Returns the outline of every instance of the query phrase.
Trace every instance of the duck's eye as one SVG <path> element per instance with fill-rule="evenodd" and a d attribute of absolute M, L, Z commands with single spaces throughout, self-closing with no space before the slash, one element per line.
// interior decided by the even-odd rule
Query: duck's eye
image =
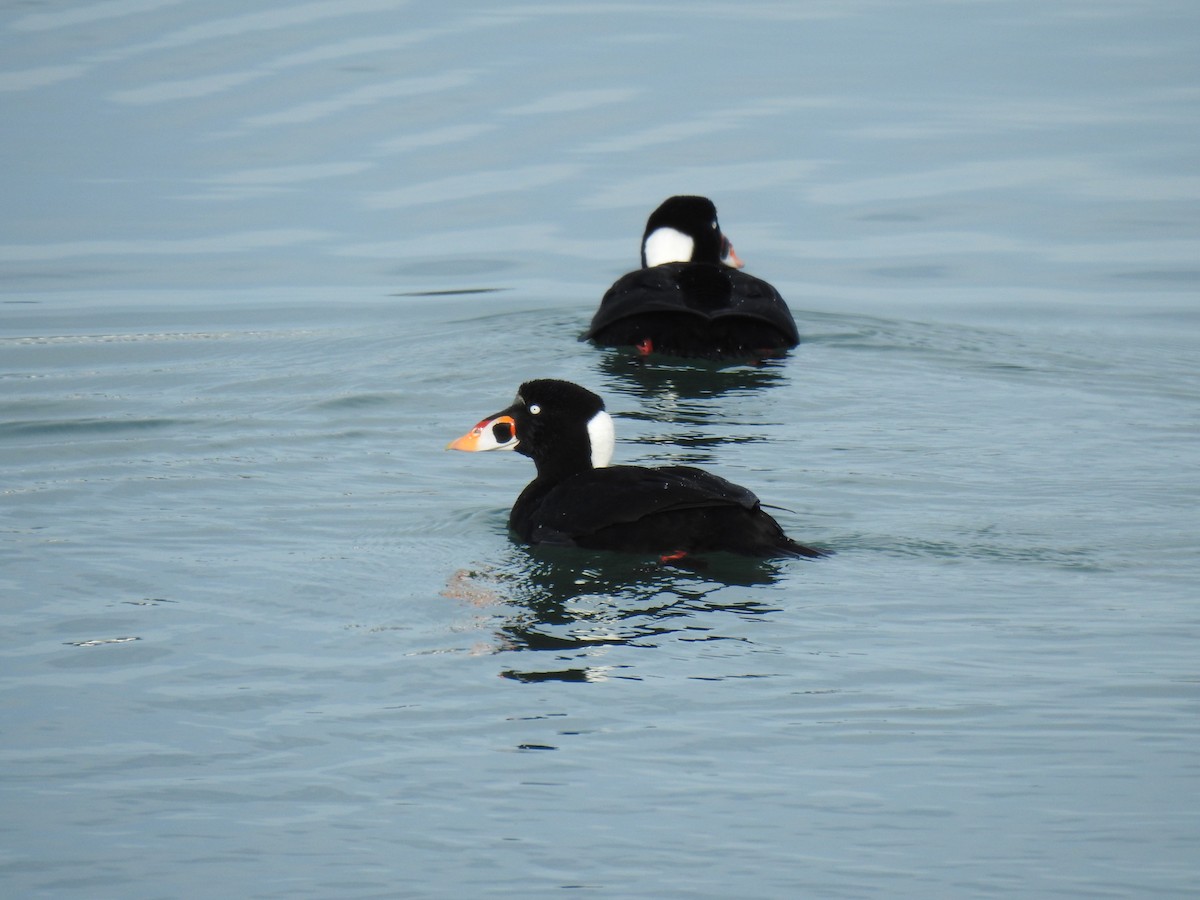
<path fill-rule="evenodd" d="M 538 415 L 541 411 L 541 407 L 537 404 L 531 404 L 528 408 L 529 412 L 533 415 Z"/>
<path fill-rule="evenodd" d="M 718 224 L 717 220 L 712 220 L 714 221 L 710 224 L 713 230 L 717 230 L 718 228 Z"/>

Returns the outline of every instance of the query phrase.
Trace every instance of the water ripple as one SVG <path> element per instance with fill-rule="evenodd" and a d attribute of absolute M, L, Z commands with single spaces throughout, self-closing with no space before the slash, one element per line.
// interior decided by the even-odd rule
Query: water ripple
<path fill-rule="evenodd" d="M 71 439 L 84 439 L 88 437 L 196 425 L 193 421 L 175 418 L 128 418 L 124 419 L 83 418 L 72 420 L 14 421 L 0 422 L 0 438 L 48 437 L 53 436 Z"/>

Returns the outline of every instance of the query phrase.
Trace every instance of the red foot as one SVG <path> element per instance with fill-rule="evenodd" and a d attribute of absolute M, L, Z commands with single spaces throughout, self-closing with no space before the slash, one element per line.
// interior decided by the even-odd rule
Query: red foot
<path fill-rule="evenodd" d="M 651 339 L 647 338 L 635 344 L 635 346 L 641 356 L 649 356 L 653 351 L 653 344 Z"/>
<path fill-rule="evenodd" d="M 678 550 L 668 554 L 663 555 L 659 558 L 661 563 L 665 563 L 679 560 L 688 556 L 687 551 Z"/>

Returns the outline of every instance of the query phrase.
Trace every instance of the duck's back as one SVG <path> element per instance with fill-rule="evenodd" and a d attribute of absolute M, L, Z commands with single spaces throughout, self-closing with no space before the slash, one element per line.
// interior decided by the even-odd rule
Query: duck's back
<path fill-rule="evenodd" d="M 699 263 L 670 263 L 636 270 L 622 277 L 609 289 L 583 338 L 604 346 L 649 345 L 656 351 L 681 356 L 717 358 L 745 356 L 788 349 L 797 345 L 800 337 L 793 318 L 783 298 L 769 283 L 729 267 Z"/>
<path fill-rule="evenodd" d="M 749 490 L 704 470 L 683 466 L 657 467 L 619 466 L 585 471 L 553 485 L 531 482 L 513 507 L 509 526 L 528 543 L 650 553 L 725 551 L 752 556 L 820 556 L 825 554 L 790 540 L 771 516 L 762 510 L 758 498 Z"/>

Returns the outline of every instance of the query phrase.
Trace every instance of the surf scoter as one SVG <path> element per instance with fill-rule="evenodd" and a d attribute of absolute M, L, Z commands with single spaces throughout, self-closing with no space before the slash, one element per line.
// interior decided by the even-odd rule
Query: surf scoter
<path fill-rule="evenodd" d="M 609 466 L 614 446 L 614 426 L 599 395 L 567 381 L 543 379 L 522 383 L 513 405 L 482 420 L 468 433 L 449 444 L 448 449 L 471 451 L 512 449 L 533 459 L 538 475 L 521 493 L 510 512 L 509 527 L 525 543 L 662 554 L 664 560 L 704 551 L 724 551 L 756 557 L 822 557 L 826 552 L 799 544 L 786 536 L 775 520 L 763 510 L 757 497 L 749 490 L 703 470 L 686 466 L 645 467 L 625 465 Z"/>
<path fill-rule="evenodd" d="M 719 227 L 715 204 L 701 196 L 673 196 L 662 203 L 649 217 L 642 241 L 642 268 L 623 276 L 606 292 L 588 330 L 580 337 L 602 346 L 634 345 L 642 355 L 657 352 L 676 356 L 718 359 L 776 355 L 799 344 L 798 328 L 784 300 L 771 284 L 738 270 L 744 265 Z"/>

